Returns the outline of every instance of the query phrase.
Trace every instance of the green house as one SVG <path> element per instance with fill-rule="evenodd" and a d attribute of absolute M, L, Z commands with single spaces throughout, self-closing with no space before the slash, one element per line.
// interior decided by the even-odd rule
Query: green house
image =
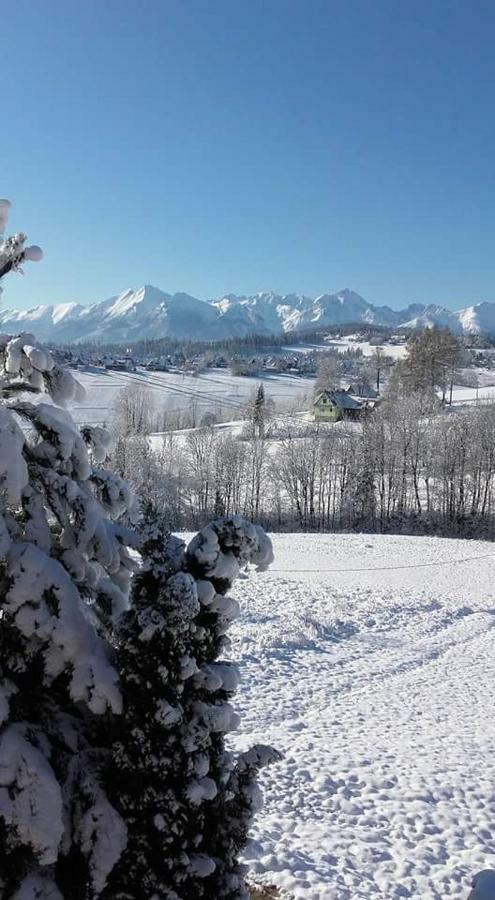
<path fill-rule="evenodd" d="M 365 408 L 363 403 L 351 396 L 345 390 L 323 390 L 316 397 L 313 404 L 315 421 L 320 422 L 336 422 L 346 419 L 359 419 Z"/>

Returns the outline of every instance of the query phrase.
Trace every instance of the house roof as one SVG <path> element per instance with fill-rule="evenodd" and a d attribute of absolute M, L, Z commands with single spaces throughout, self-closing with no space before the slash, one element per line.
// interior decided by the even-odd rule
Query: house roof
<path fill-rule="evenodd" d="M 347 384 L 346 388 L 347 392 L 359 397 L 374 398 L 377 396 L 377 391 L 366 381 L 356 380 Z"/>
<path fill-rule="evenodd" d="M 323 390 L 315 397 L 314 405 L 317 405 L 322 398 L 326 396 L 332 403 L 334 405 L 341 409 L 356 410 L 362 409 L 363 404 L 357 399 L 351 396 L 344 390 Z"/>

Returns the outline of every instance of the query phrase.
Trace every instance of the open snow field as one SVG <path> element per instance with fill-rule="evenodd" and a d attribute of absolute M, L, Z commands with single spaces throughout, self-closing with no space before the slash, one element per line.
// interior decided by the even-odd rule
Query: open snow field
<path fill-rule="evenodd" d="M 495 629 L 495 546 L 491 543 L 433 538 L 359 535 L 275 535 L 275 563 L 268 573 L 251 575 L 237 583 L 233 592 L 242 604 L 242 615 L 233 628 L 233 656 L 241 661 L 242 685 L 238 699 L 243 717 L 235 745 L 242 748 L 255 741 L 273 744 L 286 754 L 282 762 L 265 771 L 262 782 L 266 805 L 257 818 L 246 857 L 253 880 L 278 885 L 284 896 L 312 900 L 358 898 L 467 898 L 473 873 L 495 866 Z"/>
<path fill-rule="evenodd" d="M 312 351 L 323 352 L 328 348 L 332 348 L 343 354 L 350 350 L 360 349 L 365 357 L 370 357 L 374 355 L 377 349 L 377 346 L 366 341 L 357 341 L 355 335 L 349 335 L 340 338 L 329 336 L 325 337 L 326 345 L 311 343 L 302 343 L 298 345 L 289 345 L 282 348 L 283 350 L 293 353 L 307 353 Z M 385 343 L 378 346 L 380 350 L 386 355 L 396 360 L 404 358 L 406 354 L 406 344 L 393 344 Z"/>
<path fill-rule="evenodd" d="M 349 335 L 341 338 L 327 338 L 328 346 L 338 350 L 339 353 L 345 353 L 350 350 L 360 349 L 364 356 L 372 357 L 376 351 L 377 346 L 373 345 L 366 341 L 357 341 L 353 335 Z M 383 343 L 380 347 L 384 354 L 396 360 L 404 358 L 406 354 L 406 344 L 395 344 Z"/>
<path fill-rule="evenodd" d="M 314 379 L 287 374 L 269 375 L 265 373 L 254 378 L 235 376 L 225 369 L 212 369 L 195 377 L 169 372 L 151 372 L 141 368 L 136 372 L 117 372 L 95 367 L 85 370 L 70 370 L 86 391 L 86 399 L 72 410 L 77 424 L 105 424 L 109 421 L 115 401 L 120 391 L 130 386 L 137 385 L 147 389 L 151 392 L 156 410 L 187 410 L 194 402 L 199 414 L 221 409 L 236 419 L 245 402 L 260 382 L 264 384 L 266 395 L 274 401 L 279 409 L 289 408 L 299 396 L 312 395 Z"/>

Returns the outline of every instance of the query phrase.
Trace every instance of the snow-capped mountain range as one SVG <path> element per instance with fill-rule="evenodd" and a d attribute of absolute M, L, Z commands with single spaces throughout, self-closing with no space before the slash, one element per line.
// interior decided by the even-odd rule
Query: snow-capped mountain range
<path fill-rule="evenodd" d="M 0 330 L 10 332 L 33 331 L 39 340 L 59 342 L 99 341 L 116 343 L 163 337 L 211 340 L 257 333 L 282 333 L 328 326 L 363 323 L 392 326 L 396 328 L 435 325 L 449 328 L 456 333 L 483 333 L 495 335 L 495 303 L 483 302 L 455 312 L 440 306 L 415 304 L 400 310 L 372 304 L 348 288 L 333 294 L 323 294 L 314 298 L 295 294 L 282 295 L 270 292 L 246 296 L 228 295 L 207 303 L 184 293 L 168 294 L 153 286 L 146 285 L 137 290 L 130 289 L 117 296 L 86 306 L 74 302 L 48 306 L 38 306 L 28 310 L 0 309 Z"/>

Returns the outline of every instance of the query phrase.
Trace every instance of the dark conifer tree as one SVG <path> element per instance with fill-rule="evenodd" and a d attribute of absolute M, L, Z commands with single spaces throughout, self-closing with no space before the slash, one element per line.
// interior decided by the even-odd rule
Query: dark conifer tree
<path fill-rule="evenodd" d="M 105 777 L 108 791 L 128 827 L 128 845 L 110 878 L 105 898 L 173 898 L 179 900 L 248 897 L 238 859 L 258 797 L 253 780 L 258 769 L 277 755 L 270 748 L 258 747 L 234 760 L 225 748 L 225 734 L 236 727 L 238 719 L 229 701 L 239 682 L 235 665 L 217 659 L 226 648 L 225 634 L 239 607 L 226 593 L 242 567 L 250 562 L 264 568 L 271 560 L 271 545 L 263 531 L 239 518 L 217 520 L 198 534 L 186 550 L 182 542 L 170 535 L 153 511 L 149 509 L 143 527 L 143 565 L 134 582 L 131 609 L 123 618 L 118 634 L 117 647 L 125 709 L 123 727 L 116 739 L 112 763 Z"/>
<path fill-rule="evenodd" d="M 253 407 L 253 421 L 254 433 L 259 437 L 263 438 L 265 433 L 265 395 L 263 383 L 260 383 L 257 389 Z"/>
<path fill-rule="evenodd" d="M 82 434 L 62 406 L 81 396 L 79 385 L 28 333 L 17 336 L 0 335 L 0 897 L 4 900 L 88 900 L 98 895 L 126 840 L 126 825 L 105 797 L 97 777 L 101 754 L 91 743 L 96 721 L 122 712 L 118 678 L 102 636 L 104 611 L 125 605 L 132 562 L 126 546 L 132 535 L 117 522 L 131 502 L 130 492 L 119 478 L 98 468 L 109 446 L 103 429 L 86 428 Z M 39 257 L 24 250 L 25 235 L 17 235 L 0 245 L 0 274 L 15 270 L 24 259 Z M 4 227 L 8 206 L 0 201 L 0 230 Z"/>

